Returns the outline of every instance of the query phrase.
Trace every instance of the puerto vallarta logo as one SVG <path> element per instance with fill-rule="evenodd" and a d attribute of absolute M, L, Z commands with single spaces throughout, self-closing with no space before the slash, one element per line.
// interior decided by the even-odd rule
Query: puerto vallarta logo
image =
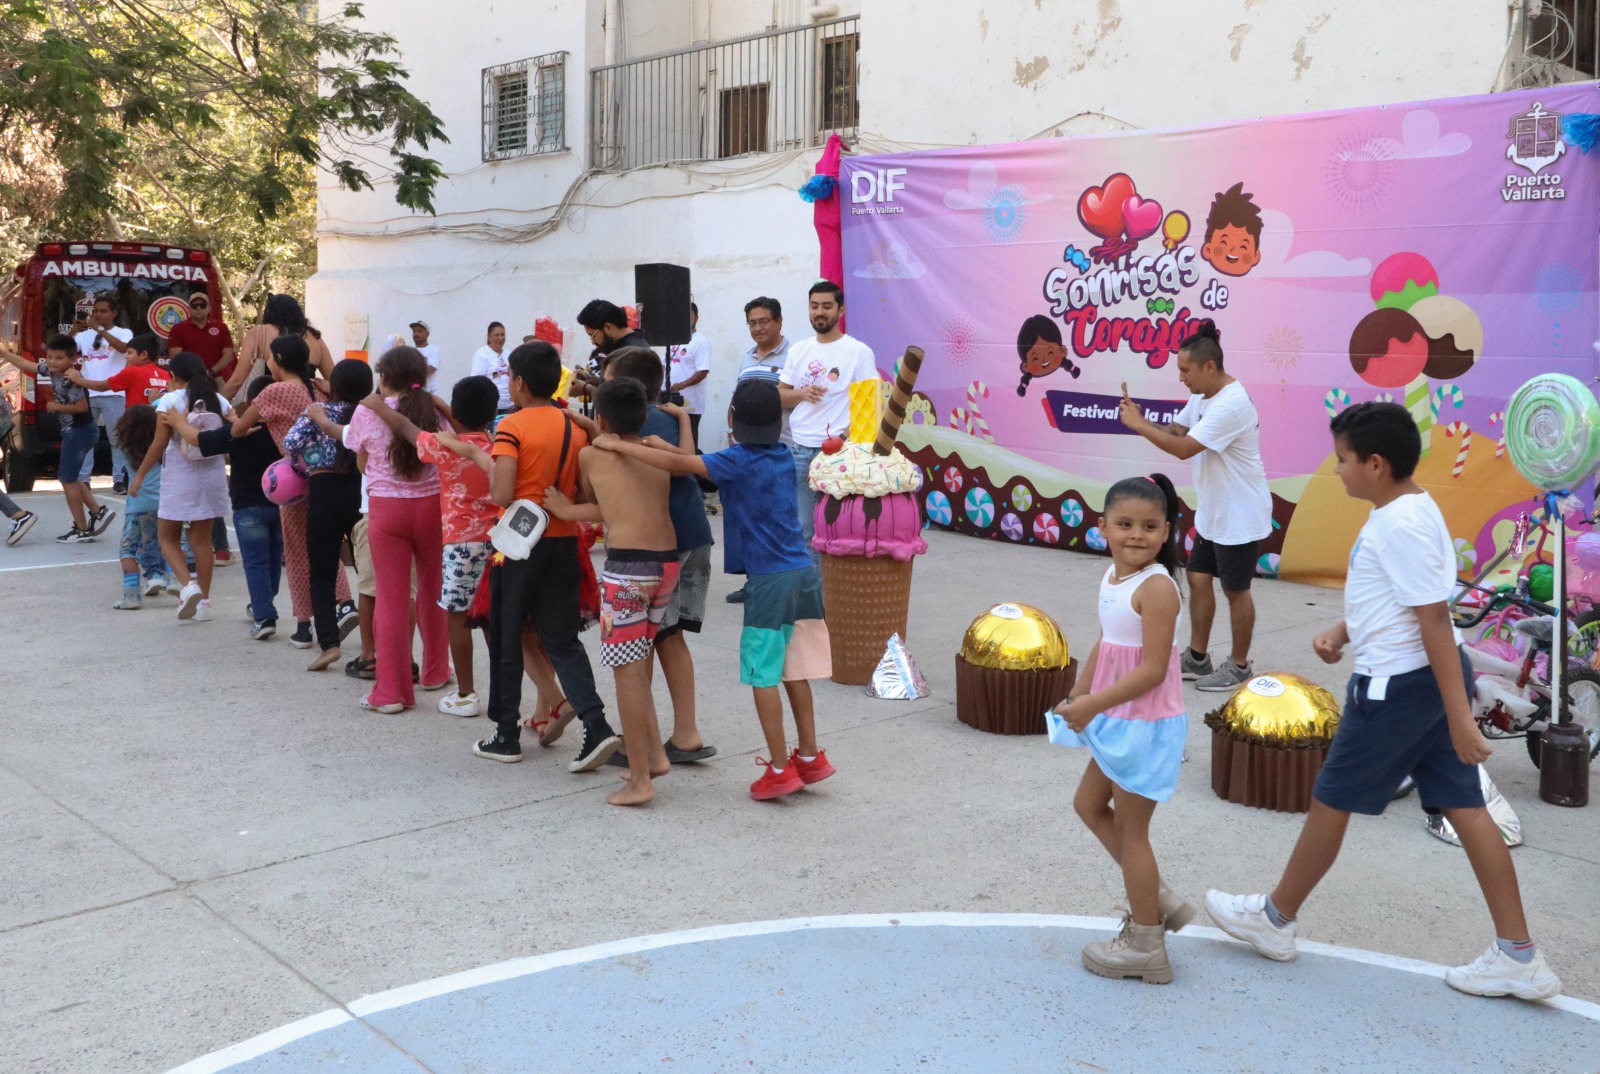
<path fill-rule="evenodd" d="M 1560 175 L 1553 172 L 1544 176 L 1539 173 L 1565 155 L 1566 149 L 1561 130 L 1561 114 L 1544 110 L 1540 102 L 1535 102 L 1530 110 L 1512 117 L 1507 135 L 1510 143 L 1506 151 L 1506 159 L 1528 171 L 1527 176 L 1512 172 L 1506 176 L 1501 192 L 1503 201 L 1558 200 L 1566 198 Z"/>

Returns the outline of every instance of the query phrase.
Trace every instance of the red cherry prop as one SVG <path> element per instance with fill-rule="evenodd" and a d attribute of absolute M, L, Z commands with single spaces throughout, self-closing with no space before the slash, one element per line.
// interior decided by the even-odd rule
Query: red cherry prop
<path fill-rule="evenodd" d="M 838 436 L 832 436 L 824 440 L 822 447 L 824 454 L 831 455 L 839 453 L 845 445 L 844 439 Z"/>

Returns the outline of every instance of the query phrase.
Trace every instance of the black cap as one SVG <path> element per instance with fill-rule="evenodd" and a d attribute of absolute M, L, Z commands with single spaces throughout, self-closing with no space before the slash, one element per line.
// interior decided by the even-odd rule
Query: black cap
<path fill-rule="evenodd" d="M 783 411 L 778 386 L 770 380 L 746 379 L 738 384 L 732 398 L 732 435 L 738 443 L 750 446 L 764 446 L 778 443 L 781 439 Z"/>

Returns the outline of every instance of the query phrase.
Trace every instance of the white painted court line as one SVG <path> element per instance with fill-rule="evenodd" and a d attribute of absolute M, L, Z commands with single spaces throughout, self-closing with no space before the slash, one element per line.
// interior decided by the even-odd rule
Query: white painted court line
<path fill-rule="evenodd" d="M 52 563 L 35 564 L 16 566 L 0 566 L 0 573 L 21 572 L 66 567 L 85 566 L 89 565 L 102 566 L 121 562 L 119 557 L 109 559 L 88 561 L 76 560 Z"/>
<path fill-rule="evenodd" d="M 737 923 L 648 935 L 502 962 L 408 985 L 355 1000 L 344 1010 L 330 1010 L 194 1060 L 168 1074 L 214 1074 L 323 1030 L 426 1000 L 559 968 L 687 944 L 770 935 L 813 929 L 915 927 L 1116 929 L 1121 919 L 1069 915 L 918 912 L 902 914 L 860 914 Z M 1443 979 L 1446 967 L 1424 961 L 1312 941 L 1298 941 L 1300 952 Z M 1600 1004 L 1563 996 L 1544 1002 L 1546 1006 L 1600 1022 Z M 1192 925 L 1177 936 L 1236 943 L 1219 929 Z"/>

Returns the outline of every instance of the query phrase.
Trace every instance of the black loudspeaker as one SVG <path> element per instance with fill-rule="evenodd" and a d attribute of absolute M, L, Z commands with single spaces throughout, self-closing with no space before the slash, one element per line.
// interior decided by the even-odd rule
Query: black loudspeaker
<path fill-rule="evenodd" d="M 641 329 L 654 347 L 687 344 L 690 340 L 690 271 L 687 267 L 663 263 L 635 265 L 635 301 L 640 311 Z"/>

